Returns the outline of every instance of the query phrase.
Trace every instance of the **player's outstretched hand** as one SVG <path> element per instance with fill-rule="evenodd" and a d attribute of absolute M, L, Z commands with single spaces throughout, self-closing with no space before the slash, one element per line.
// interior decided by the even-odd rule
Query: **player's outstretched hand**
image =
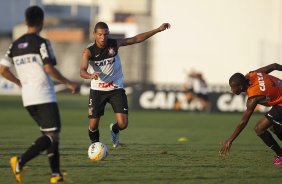
<path fill-rule="evenodd" d="M 168 23 L 164 23 L 158 28 L 159 32 L 160 32 L 170 28 L 172 26 Z"/>
<path fill-rule="evenodd" d="M 221 143 L 221 148 L 219 152 L 219 155 L 222 156 L 228 155 L 230 151 L 232 144 L 232 142 L 228 139 L 222 142 Z"/>
<path fill-rule="evenodd" d="M 69 81 L 71 82 L 69 82 L 65 84 L 68 89 L 73 93 L 76 93 L 78 90 L 78 85 L 76 83 Z"/>

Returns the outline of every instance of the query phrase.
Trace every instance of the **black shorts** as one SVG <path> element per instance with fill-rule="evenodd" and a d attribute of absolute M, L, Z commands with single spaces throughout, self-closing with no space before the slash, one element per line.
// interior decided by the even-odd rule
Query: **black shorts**
<path fill-rule="evenodd" d="M 124 89 L 120 88 L 121 89 L 117 89 L 109 91 L 102 91 L 90 89 L 89 100 L 89 107 L 88 116 L 90 119 L 94 118 L 98 118 L 104 115 L 104 110 L 107 102 L 110 103 L 115 113 L 121 113 L 128 114 L 128 103 L 126 94 Z"/>
<path fill-rule="evenodd" d="M 57 103 L 47 103 L 45 104 L 33 105 L 25 107 L 31 116 L 37 123 L 40 128 L 40 131 L 45 132 L 52 132 L 50 131 L 60 132 L 61 128 L 61 125 L 59 111 Z"/>
<path fill-rule="evenodd" d="M 282 126 L 282 106 L 273 106 L 265 115 L 266 118 L 271 122 L 277 125 L 278 125 Z"/>

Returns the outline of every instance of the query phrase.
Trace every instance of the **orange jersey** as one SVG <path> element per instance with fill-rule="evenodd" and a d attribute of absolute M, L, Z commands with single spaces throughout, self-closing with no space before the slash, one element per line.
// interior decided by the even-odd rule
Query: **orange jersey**
<path fill-rule="evenodd" d="M 272 106 L 277 105 L 282 106 L 282 80 L 268 74 L 254 71 L 249 73 L 245 77 L 250 80 L 250 85 L 247 90 L 247 93 L 248 97 L 258 96 L 262 96 L 261 95 L 266 97 L 266 99 L 262 102 L 259 104 L 266 106 Z"/>

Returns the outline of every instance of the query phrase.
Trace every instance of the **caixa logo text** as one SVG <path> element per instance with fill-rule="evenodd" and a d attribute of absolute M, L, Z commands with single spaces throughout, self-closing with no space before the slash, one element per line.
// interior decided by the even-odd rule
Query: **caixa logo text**
<path fill-rule="evenodd" d="M 243 95 L 234 95 L 230 93 L 224 93 L 220 95 L 216 101 L 216 105 L 219 111 L 224 112 L 242 112 L 246 110 L 246 106 L 247 96 Z M 255 110 L 256 111 L 261 112 L 265 112 L 270 108 L 268 107 L 263 106 L 259 105 L 258 104 Z"/>

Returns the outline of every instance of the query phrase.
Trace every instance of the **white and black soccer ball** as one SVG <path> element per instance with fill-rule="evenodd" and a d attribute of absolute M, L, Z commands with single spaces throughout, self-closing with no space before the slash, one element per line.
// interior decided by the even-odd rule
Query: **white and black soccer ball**
<path fill-rule="evenodd" d="M 104 160 L 107 157 L 108 153 L 106 145 L 100 142 L 96 142 L 92 144 L 91 144 L 88 149 L 88 156 L 91 160 L 96 161 Z"/>

